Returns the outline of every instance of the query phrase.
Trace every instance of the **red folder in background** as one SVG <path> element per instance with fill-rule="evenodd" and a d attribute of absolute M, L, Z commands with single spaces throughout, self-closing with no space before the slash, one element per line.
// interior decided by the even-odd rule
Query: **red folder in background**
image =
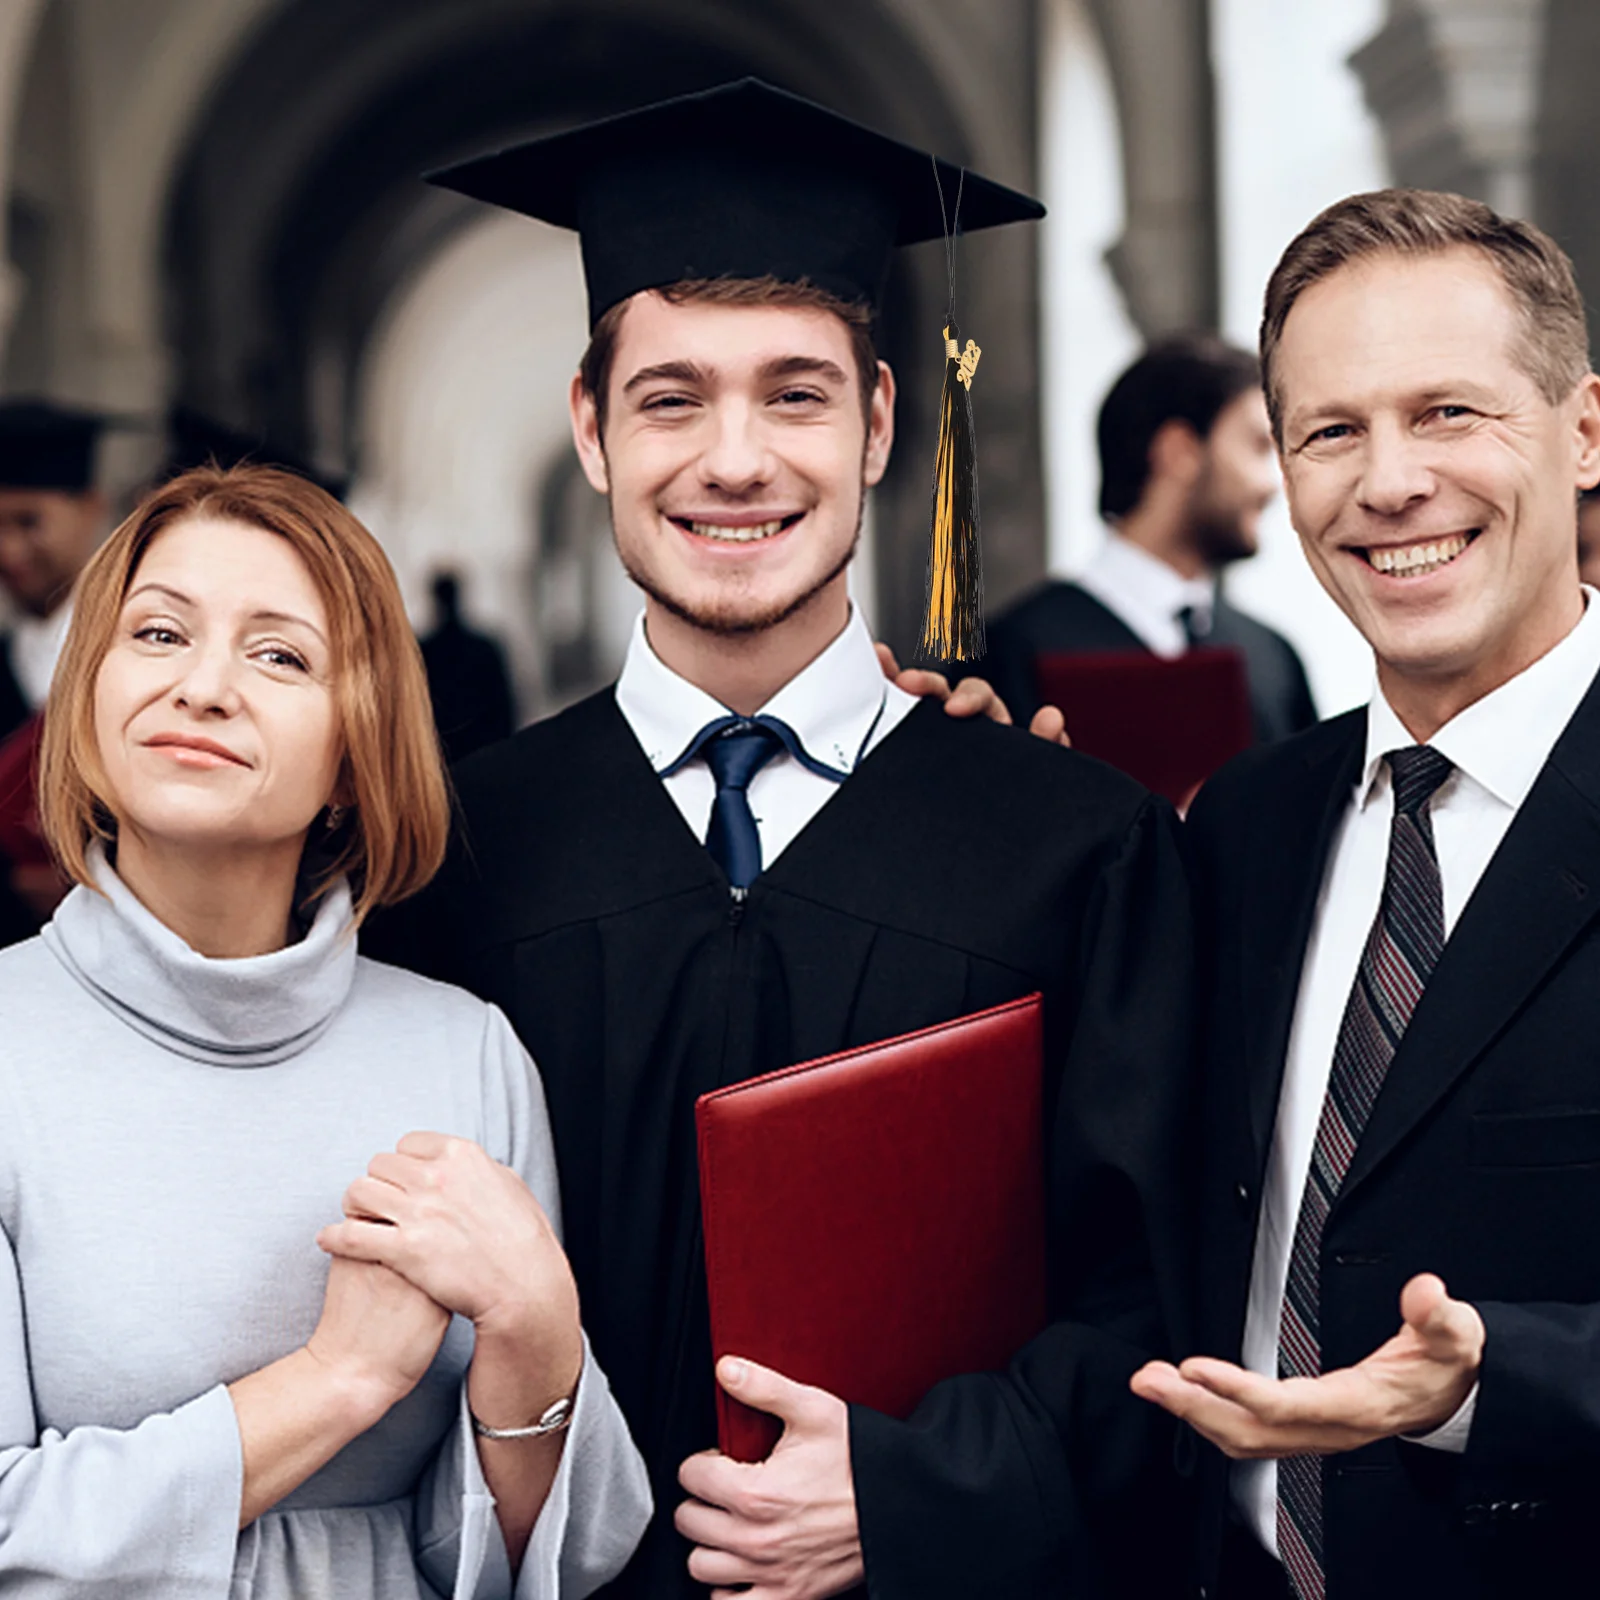
<path fill-rule="evenodd" d="M 1206 647 L 1171 660 L 1135 652 L 1043 654 L 1035 659 L 1036 682 L 1043 702 L 1062 709 L 1074 748 L 1108 762 L 1183 808 L 1213 771 L 1254 742 L 1244 658 L 1235 649 Z"/>
<path fill-rule="evenodd" d="M 952 1375 L 998 1368 L 1045 1325 L 1045 1221 L 1040 1000 L 1036 995 L 982 1013 L 713 1091 L 696 1103 L 713 1355 L 739 1354 L 851 1401 L 904 1418 L 935 1383 Z M 780 1435 L 777 1420 L 736 1403 L 718 1388 L 719 1436 L 723 1452 L 745 1462 L 765 1458 Z"/>

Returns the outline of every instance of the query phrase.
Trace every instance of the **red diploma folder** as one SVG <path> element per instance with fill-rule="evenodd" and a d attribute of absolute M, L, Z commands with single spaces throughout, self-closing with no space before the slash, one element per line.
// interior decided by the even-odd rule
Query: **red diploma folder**
<path fill-rule="evenodd" d="M 1074 748 L 1108 762 L 1184 809 L 1212 772 L 1254 742 L 1244 658 L 1235 649 L 1205 647 L 1171 660 L 1133 652 L 1044 654 L 1035 659 L 1035 674 L 1042 701 L 1062 709 Z"/>
<path fill-rule="evenodd" d="M 1045 1322 L 1045 1221 L 1040 1000 L 1036 995 L 969 1017 L 774 1073 L 699 1097 L 697 1120 L 712 1341 L 715 1356 L 738 1354 L 846 1399 L 904 1418 L 932 1386 L 948 1376 L 1003 1367 Z M 744 1462 L 764 1459 L 782 1431 L 777 1420 L 739 1405 L 718 1388 L 719 1436 L 723 1452 Z"/>

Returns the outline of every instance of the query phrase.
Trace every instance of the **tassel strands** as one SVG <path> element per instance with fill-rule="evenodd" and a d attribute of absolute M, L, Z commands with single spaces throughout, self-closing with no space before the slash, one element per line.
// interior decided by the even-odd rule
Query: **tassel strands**
<path fill-rule="evenodd" d="M 922 658 L 937 661 L 968 661 L 983 655 L 985 647 L 983 620 L 979 504 L 975 432 L 970 389 L 981 351 L 970 338 L 963 350 L 954 314 L 954 230 L 947 227 L 945 238 L 951 302 L 943 335 L 946 354 L 933 485 L 931 540 L 926 582 L 925 613 L 919 648 Z M 955 228 L 959 229 L 960 189 L 955 205 Z"/>
<path fill-rule="evenodd" d="M 929 659 L 967 661 L 984 653 L 979 507 L 975 434 L 970 391 L 971 379 L 981 353 L 973 340 L 961 351 L 958 330 L 953 321 L 944 328 L 946 358 L 934 476 L 932 528 L 921 653 Z"/>

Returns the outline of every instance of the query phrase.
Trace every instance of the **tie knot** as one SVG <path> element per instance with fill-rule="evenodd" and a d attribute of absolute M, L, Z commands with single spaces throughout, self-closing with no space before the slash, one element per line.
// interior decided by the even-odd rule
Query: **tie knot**
<path fill-rule="evenodd" d="M 1389 752 L 1386 757 L 1389 764 L 1396 797 L 1396 811 L 1415 814 L 1428 802 L 1454 769 L 1449 759 L 1428 745 L 1414 745 Z"/>
<path fill-rule="evenodd" d="M 726 789 L 744 790 L 759 770 L 784 748 L 784 742 L 777 730 L 759 723 L 742 722 L 734 724 L 707 740 L 701 751 L 713 775 L 719 792 Z"/>

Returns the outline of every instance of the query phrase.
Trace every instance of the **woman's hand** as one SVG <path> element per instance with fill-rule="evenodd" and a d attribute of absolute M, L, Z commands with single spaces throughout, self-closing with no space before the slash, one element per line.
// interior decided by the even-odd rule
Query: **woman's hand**
<path fill-rule="evenodd" d="M 470 1141 L 432 1133 L 412 1133 L 401 1140 L 395 1152 L 380 1154 L 345 1193 L 345 1221 L 321 1230 L 317 1243 L 334 1256 L 387 1266 L 440 1305 L 473 1320 L 480 1352 L 513 1352 L 548 1403 L 572 1391 L 583 1359 L 577 1295 L 567 1260 L 546 1214 L 521 1178 Z M 483 1417 L 491 1425 L 518 1426 L 535 1419 L 531 1418 Z"/>
<path fill-rule="evenodd" d="M 320 1319 L 305 1348 L 312 1357 L 371 1401 L 377 1418 L 417 1385 L 434 1359 L 449 1324 L 449 1312 L 400 1275 L 383 1265 L 336 1257 L 331 1262 Z"/>
<path fill-rule="evenodd" d="M 239 1526 L 243 1529 L 309 1478 L 345 1446 L 376 1423 L 421 1380 L 433 1360 L 449 1323 L 449 1314 L 407 1281 L 383 1266 L 336 1258 L 331 1264 L 320 1321 L 305 1346 L 228 1385 L 239 1428 L 243 1468 Z"/>

